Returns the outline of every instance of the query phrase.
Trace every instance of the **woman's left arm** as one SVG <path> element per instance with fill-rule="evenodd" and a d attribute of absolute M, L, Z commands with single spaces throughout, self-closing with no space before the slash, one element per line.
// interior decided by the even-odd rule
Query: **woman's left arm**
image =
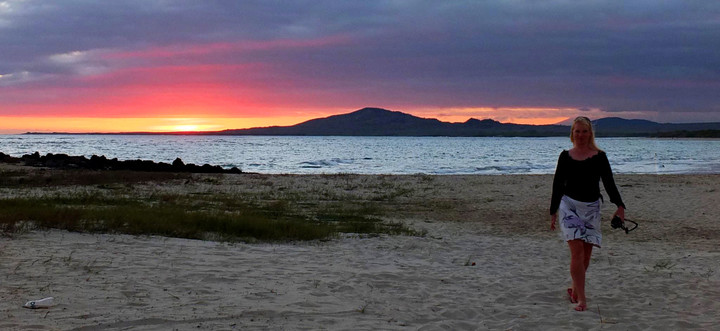
<path fill-rule="evenodd" d="M 616 184 L 614 180 L 612 170 L 609 161 L 603 152 L 600 167 L 601 167 L 600 172 L 601 178 L 606 191 L 608 194 L 611 202 L 618 206 L 618 209 L 615 214 L 624 219 L 625 204 L 623 202 L 620 194 Z"/>

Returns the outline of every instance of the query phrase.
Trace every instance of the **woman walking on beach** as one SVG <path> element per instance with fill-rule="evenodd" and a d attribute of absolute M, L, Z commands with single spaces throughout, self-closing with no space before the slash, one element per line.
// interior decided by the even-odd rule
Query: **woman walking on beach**
<path fill-rule="evenodd" d="M 618 207 L 613 216 L 618 216 L 624 221 L 625 217 L 624 213 L 625 207 L 615 183 L 610 165 L 605 153 L 596 146 L 591 121 L 586 117 L 577 117 L 572 124 L 570 137 L 574 147 L 568 151 L 563 150 L 559 157 L 554 177 L 550 209 L 551 219 L 550 229 L 554 231 L 559 212 L 560 226 L 564 238 L 567 242 L 571 253 L 570 270 L 573 285 L 567 290 L 571 303 L 578 303 L 574 310 L 581 311 L 587 310 L 587 300 L 585 290 L 585 281 L 586 271 L 589 265 L 593 246 L 601 247 L 600 210 L 602 200 L 599 185 L 601 179 L 611 201 Z"/>

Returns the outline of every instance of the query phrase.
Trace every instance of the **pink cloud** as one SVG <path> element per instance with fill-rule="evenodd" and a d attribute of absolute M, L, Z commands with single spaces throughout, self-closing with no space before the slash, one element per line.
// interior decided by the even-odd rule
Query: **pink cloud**
<path fill-rule="evenodd" d="M 314 39 L 300 40 L 292 39 L 262 40 L 260 41 L 250 40 L 227 42 L 221 42 L 201 44 L 185 44 L 153 47 L 145 50 L 112 52 L 104 55 L 103 57 L 109 60 L 124 59 L 149 59 L 194 56 L 201 56 L 210 54 L 227 53 L 291 49 L 304 48 L 315 48 L 343 44 L 351 42 L 351 37 L 348 35 L 332 35 Z"/>

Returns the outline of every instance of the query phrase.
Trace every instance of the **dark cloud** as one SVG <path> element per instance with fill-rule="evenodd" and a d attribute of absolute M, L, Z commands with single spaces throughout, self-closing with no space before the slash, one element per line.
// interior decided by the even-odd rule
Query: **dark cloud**
<path fill-rule="evenodd" d="M 193 81 L 245 84 L 274 89 L 267 98 L 292 103 L 347 105 L 378 104 L 390 107 L 568 107 L 630 112 L 709 113 L 720 119 L 720 3 L 704 1 L 615 1 L 593 2 L 541 1 L 209 1 L 0 1 L 0 86 L 27 89 L 53 86 L 122 85 L 147 76 L 129 74 L 158 66 L 216 66 L 229 68 L 184 78 Z M 103 73 L 119 81 L 77 79 Z"/>

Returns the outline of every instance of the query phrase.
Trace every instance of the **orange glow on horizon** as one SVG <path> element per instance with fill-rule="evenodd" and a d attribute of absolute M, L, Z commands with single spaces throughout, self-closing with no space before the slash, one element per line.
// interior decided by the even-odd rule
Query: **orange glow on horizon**
<path fill-rule="evenodd" d="M 580 110 L 573 108 L 501 108 L 479 107 L 477 108 L 458 108 L 434 109 L 427 109 L 419 110 L 418 113 L 422 113 L 421 117 L 432 118 L 447 122 L 463 123 L 471 118 L 480 120 L 491 119 L 503 123 L 525 124 L 532 125 L 545 125 L 556 124 L 577 115 Z"/>
<path fill-rule="evenodd" d="M 560 117 L 540 118 L 512 118 L 508 119 L 509 123 L 521 124 L 538 125 L 549 125 L 556 124 L 565 120 L 569 118 L 565 116 Z"/>
<path fill-rule="evenodd" d="M 29 132 L 107 133 L 138 132 L 189 132 L 216 131 L 274 126 L 289 126 L 313 119 L 348 113 L 352 111 L 300 111 L 288 114 L 278 110 L 276 116 L 263 116 L 257 111 L 249 117 L 213 116 L 193 115 L 178 115 L 184 113 L 191 114 L 199 112 L 191 107 L 187 109 L 161 109 L 156 111 L 161 114 L 157 117 L 86 117 L 76 116 L 68 117 L 20 116 L 0 116 L 0 134 L 15 134 Z M 399 110 L 405 113 L 424 118 L 434 118 L 445 122 L 462 123 L 471 118 L 482 120 L 491 119 L 504 123 L 542 125 L 555 124 L 577 115 L 577 111 L 562 109 L 503 109 L 478 108 L 474 109 L 443 109 L 439 110 L 425 109 L 416 111 L 408 110 Z M 166 116 L 173 110 L 177 116 Z"/>
<path fill-rule="evenodd" d="M 190 131 L 204 131 L 202 130 L 200 125 L 176 125 L 178 126 L 171 127 L 170 130 L 175 131 L 189 132 Z M 207 129 L 204 130 L 207 131 Z"/>
<path fill-rule="evenodd" d="M 111 133 L 134 132 L 182 132 L 205 131 L 218 131 L 230 129 L 239 129 L 272 126 L 276 125 L 283 126 L 295 125 L 312 118 L 305 116 L 283 116 L 262 118 L 258 117 L 248 118 L 121 118 L 57 117 L 20 117 L 0 116 L 0 134 L 17 134 L 29 132 L 36 132 L 49 133 L 56 132 L 79 133 Z"/>
<path fill-rule="evenodd" d="M 537 118 L 528 118 L 516 117 L 504 118 L 503 120 L 499 120 L 494 118 L 490 118 L 491 119 L 496 120 L 503 123 L 526 124 L 533 125 L 545 125 L 556 124 L 567 119 L 567 116 L 563 116 L 559 117 Z M 489 117 L 480 118 L 476 117 L 460 116 L 438 116 L 437 119 L 445 122 L 460 123 L 465 122 L 471 118 L 475 118 L 481 120 L 489 118 Z"/>

